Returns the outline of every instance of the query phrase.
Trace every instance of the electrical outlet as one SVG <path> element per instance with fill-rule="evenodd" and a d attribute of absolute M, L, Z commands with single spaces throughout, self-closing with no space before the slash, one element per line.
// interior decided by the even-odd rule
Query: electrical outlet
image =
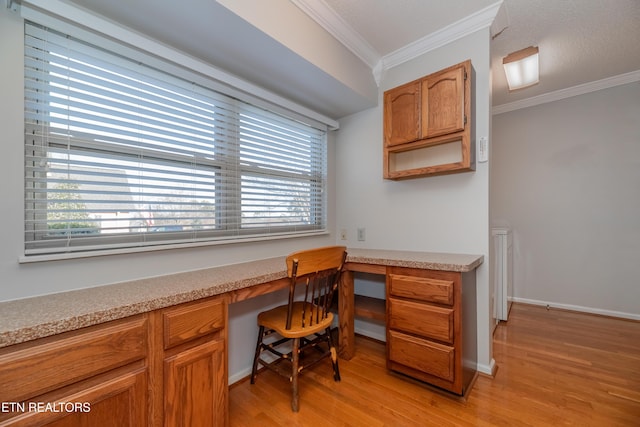
<path fill-rule="evenodd" d="M 340 234 L 340 239 L 343 240 L 347 240 L 347 233 L 346 229 L 341 229 Z"/>
<path fill-rule="evenodd" d="M 364 228 L 358 228 L 357 231 L 357 240 L 360 241 L 365 241 L 366 237 L 366 229 Z"/>

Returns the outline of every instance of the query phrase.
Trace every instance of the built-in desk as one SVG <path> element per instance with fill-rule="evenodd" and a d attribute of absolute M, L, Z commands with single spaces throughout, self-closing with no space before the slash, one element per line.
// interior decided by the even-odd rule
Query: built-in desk
<path fill-rule="evenodd" d="M 167 417 L 179 421 L 192 402 L 176 408 L 171 406 L 186 390 L 189 369 L 216 369 L 199 374 L 217 376 L 209 392 L 216 408 L 226 408 L 228 305 L 287 287 L 285 256 L 284 256 L 38 297 L 0 303 L 0 401 L 20 402 L 35 398 L 48 399 L 106 399 L 112 407 L 104 414 L 136 413 L 128 418 L 135 424 L 162 425 Z M 385 275 L 387 285 L 387 298 L 386 321 L 392 323 L 387 334 L 389 368 L 462 395 L 464 382 L 458 374 L 464 359 L 461 349 L 475 351 L 475 328 L 464 324 L 464 319 L 475 322 L 475 270 L 483 261 L 483 256 L 360 249 L 349 249 L 339 300 L 340 350 L 342 358 L 351 358 L 354 351 L 354 271 Z M 60 417 L 54 413 L 29 413 L 28 417 Z M 12 417 L 8 412 L 0 415 L 0 423 Z M 32 418 L 44 425 L 49 418 Z M 128 402 L 129 408 L 121 409 L 122 402 Z M 429 329 L 432 324 L 438 325 L 435 332 Z M 210 410 L 211 405 L 205 402 L 202 407 Z M 438 383 L 438 378 L 448 377 L 446 381 Z"/>
<path fill-rule="evenodd" d="M 350 249 L 346 270 L 343 275 L 339 300 L 340 343 L 340 357 L 350 359 L 354 353 L 354 316 L 359 316 L 386 320 L 387 365 L 388 369 L 431 384 L 458 395 L 464 395 L 469 391 L 477 374 L 477 358 L 476 291 L 475 270 L 483 261 L 483 257 L 474 255 L 429 253 L 419 252 Z M 370 298 L 358 298 L 354 293 L 354 272 L 384 275 L 386 285 L 386 300 L 382 303 Z"/>

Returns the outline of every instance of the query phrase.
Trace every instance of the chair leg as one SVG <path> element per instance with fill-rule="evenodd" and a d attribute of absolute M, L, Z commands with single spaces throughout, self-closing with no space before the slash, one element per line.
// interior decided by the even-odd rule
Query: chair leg
<path fill-rule="evenodd" d="M 341 380 L 339 369 L 337 351 L 333 343 L 330 327 L 328 327 L 325 332 L 327 337 L 328 344 L 330 349 L 330 355 L 332 363 L 334 374 L 334 380 L 337 382 Z"/>
<path fill-rule="evenodd" d="M 300 339 L 298 338 L 293 339 L 292 358 L 292 395 L 291 406 L 293 412 L 298 412 L 299 410 L 298 378 L 299 356 L 299 349 Z"/>
<path fill-rule="evenodd" d="M 261 351 L 262 343 L 265 329 L 264 326 L 260 326 L 257 341 L 256 349 L 255 353 L 254 358 L 250 383 L 253 384 L 255 383 L 256 375 L 257 375 L 258 363 Z"/>

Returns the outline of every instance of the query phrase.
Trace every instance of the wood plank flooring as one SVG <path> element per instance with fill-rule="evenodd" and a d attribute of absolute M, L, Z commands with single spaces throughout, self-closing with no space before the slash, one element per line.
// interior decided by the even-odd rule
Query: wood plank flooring
<path fill-rule="evenodd" d="M 356 337 L 356 353 L 351 361 L 340 360 L 342 382 L 336 383 L 332 379 L 330 362 L 322 363 L 300 377 L 300 413 L 292 413 L 290 409 L 290 385 L 285 379 L 270 372 L 260 373 L 254 386 L 247 380 L 233 385 L 230 390 L 230 426 L 368 426 L 592 426 L 597 427 L 640 426 L 640 322 L 605 317 L 514 303 L 508 323 L 501 323 L 494 333 L 494 355 L 498 368 L 495 378 L 480 375 L 466 401 L 448 396 L 386 370 L 384 344 L 361 337 Z"/>

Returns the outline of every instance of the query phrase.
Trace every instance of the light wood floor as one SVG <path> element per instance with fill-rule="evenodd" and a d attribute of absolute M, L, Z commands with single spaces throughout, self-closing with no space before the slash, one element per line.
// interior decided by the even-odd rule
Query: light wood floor
<path fill-rule="evenodd" d="M 532 426 L 561 426 L 568 425 L 606 427 L 619 426 L 640 426 L 640 322 L 617 319 L 519 304 L 514 304 L 508 323 L 500 323 L 494 335 L 494 355 L 498 368 L 495 378 L 479 376 L 467 400 L 462 401 L 437 393 L 422 385 L 386 371 L 384 344 L 360 337 L 356 337 L 356 356 L 350 361 L 340 360 L 342 382 L 336 383 L 332 380 L 330 363 L 322 363 L 304 374 L 300 380 L 300 413 L 292 413 L 289 404 L 289 382 L 270 372 L 261 373 L 254 386 L 245 381 L 230 387 L 230 423 L 231 427 L 246 426 Z"/>

